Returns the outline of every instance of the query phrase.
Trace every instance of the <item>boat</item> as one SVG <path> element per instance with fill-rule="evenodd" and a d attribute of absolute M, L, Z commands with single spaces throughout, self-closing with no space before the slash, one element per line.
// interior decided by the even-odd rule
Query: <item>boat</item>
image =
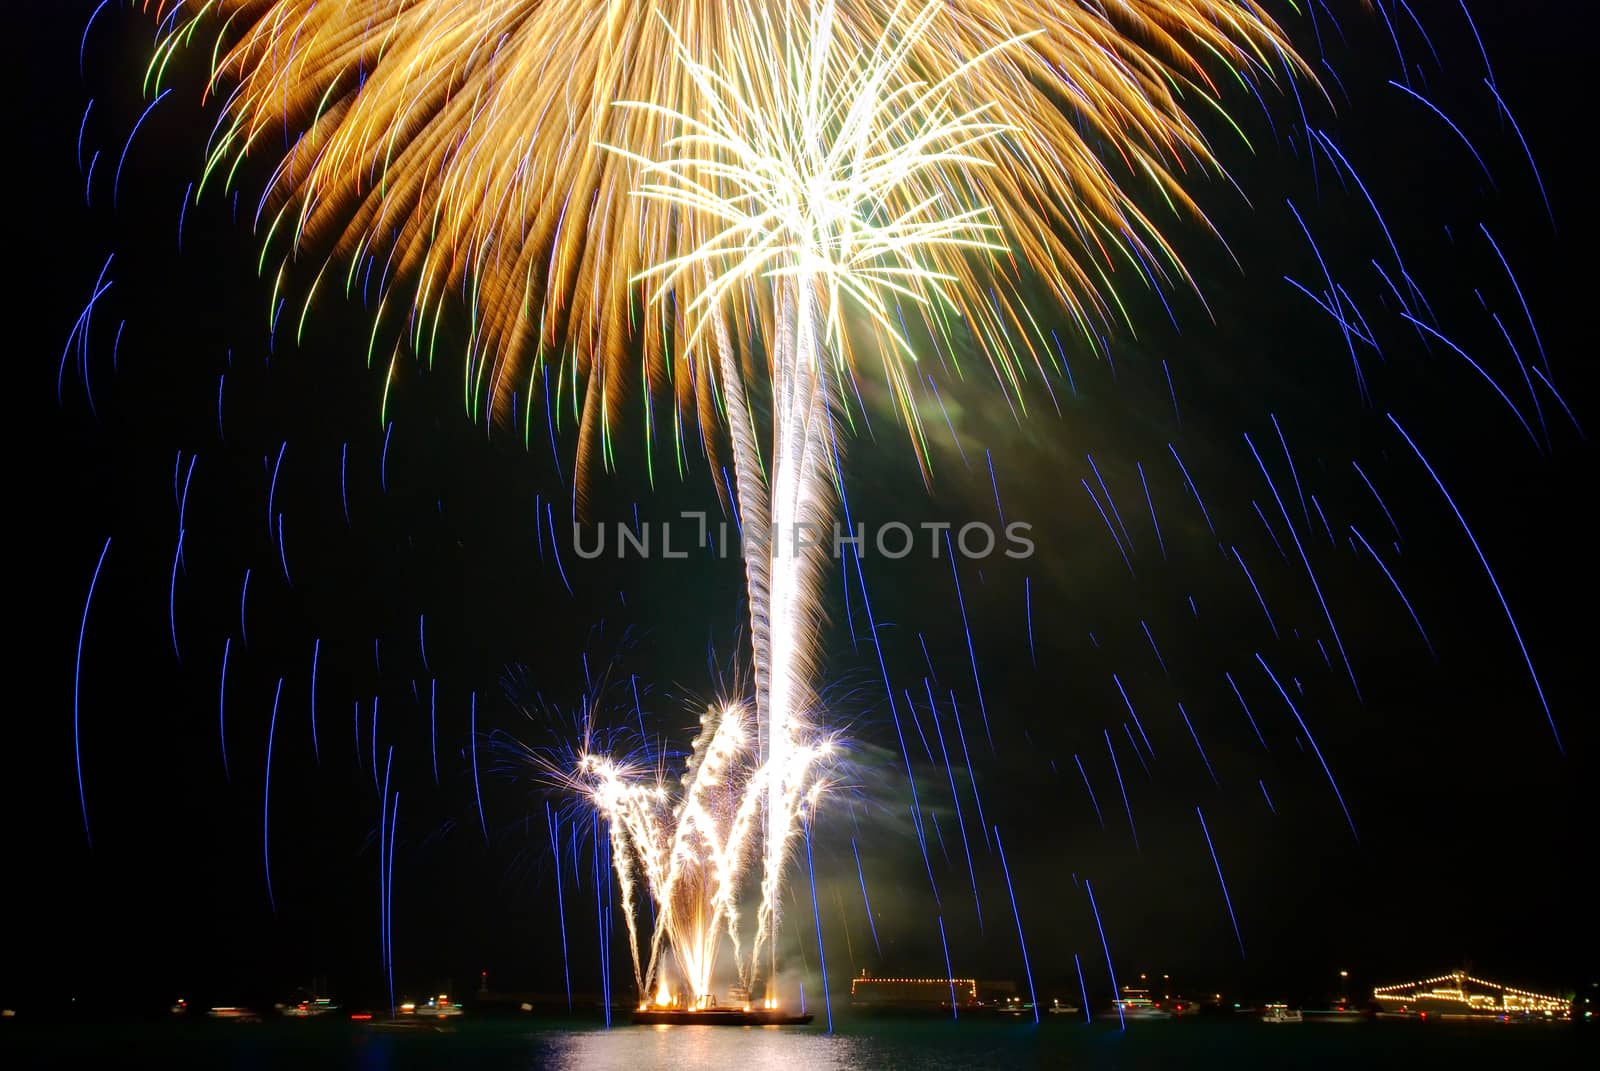
<path fill-rule="evenodd" d="M 463 1015 L 464 1009 L 460 1003 L 452 1003 L 447 994 L 441 994 L 420 1004 L 409 1001 L 401 1004 L 397 1010 L 400 1017 L 411 1016 L 421 1018 L 442 1019 Z"/>
<path fill-rule="evenodd" d="M 1283 1004 L 1269 1004 L 1264 1006 L 1261 1021 L 1265 1023 L 1303 1023 L 1302 1013 Z"/>
<path fill-rule="evenodd" d="M 1135 1020 L 1164 1020 L 1172 1018 L 1172 1014 L 1151 998 L 1147 989 L 1123 986 L 1121 997 L 1113 1001 L 1113 1008 L 1108 1012 L 1101 1012 L 1098 1017 L 1104 1019 Z"/>
<path fill-rule="evenodd" d="M 1078 1007 L 1055 998 L 1047 1009 L 1048 1014 L 1057 1015 L 1076 1015 L 1081 1014 L 1082 1010 Z"/>
<path fill-rule="evenodd" d="M 814 1017 L 811 1013 L 791 1013 L 780 1008 L 726 1007 L 691 1008 L 642 1006 L 634 1011 L 632 1021 L 637 1025 L 769 1026 L 803 1025 L 811 1023 Z"/>
<path fill-rule="evenodd" d="M 317 996 L 309 990 L 301 989 L 294 994 L 289 1001 L 275 1005 L 276 1010 L 282 1015 L 288 1018 L 312 1018 L 339 1011 L 339 1005 L 332 1002 L 330 998 Z"/>

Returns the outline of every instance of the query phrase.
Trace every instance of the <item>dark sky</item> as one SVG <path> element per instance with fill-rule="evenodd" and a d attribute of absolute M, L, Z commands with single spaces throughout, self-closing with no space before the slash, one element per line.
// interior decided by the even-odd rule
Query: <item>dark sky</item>
<path fill-rule="evenodd" d="M 1239 265 L 1196 227 L 1174 229 L 1210 307 L 1181 292 L 1162 302 L 1125 288 L 1137 333 L 1110 337 L 1111 361 L 1080 344 L 1019 422 L 992 382 L 935 374 L 961 449 L 930 407 L 935 484 L 925 489 L 902 431 L 864 383 L 872 424 L 847 445 L 848 495 L 857 521 L 997 521 L 987 449 L 1005 518 L 1034 525 L 1035 558 L 960 562 L 959 576 L 983 693 L 980 705 L 948 560 L 867 561 L 866 580 L 929 834 L 936 900 L 908 817 L 911 795 L 854 573 L 829 579 L 828 712 L 855 747 L 816 829 L 816 881 L 831 972 L 939 973 L 941 910 L 956 973 L 1023 979 L 1001 860 L 986 847 L 964 773 L 958 781 L 982 907 L 981 930 L 948 786 L 925 696 L 930 667 L 944 731 L 958 701 L 988 825 L 1000 827 L 1036 981 L 1050 993 L 1074 990 L 1073 953 L 1102 1001 L 1110 984 L 1082 882 L 1092 881 L 1120 978 L 1165 970 L 1191 988 L 1314 994 L 1343 967 L 1364 986 L 1470 963 L 1490 977 L 1556 988 L 1593 980 L 1592 900 L 1580 883 L 1580 856 L 1593 853 L 1593 541 L 1587 519 L 1596 458 L 1550 390 L 1521 373 L 1491 314 L 1585 422 L 1593 393 L 1585 171 L 1570 123 L 1588 60 L 1567 4 L 1481 0 L 1472 4 L 1498 87 L 1535 156 L 1560 230 L 1553 229 L 1515 128 L 1497 115 L 1476 40 L 1453 4 L 1426 15 L 1430 42 L 1397 24 L 1412 84 L 1460 125 L 1494 180 L 1441 119 L 1391 85 L 1399 63 L 1383 20 L 1339 1 L 1342 31 L 1319 13 L 1335 110 L 1303 88 L 1309 122 L 1332 137 L 1380 207 L 1435 327 L 1492 374 L 1539 438 L 1450 345 L 1408 324 L 1372 264 L 1394 259 L 1361 191 L 1321 153 L 1312 165 L 1294 98 L 1229 98 L 1254 152 L 1218 123 L 1213 135 L 1240 189 L 1213 180 L 1199 190 Z M 245 172 L 237 222 L 225 196 L 178 213 L 210 125 L 190 69 L 138 132 L 112 196 L 153 27 L 134 11 L 105 15 L 76 61 L 88 3 L 29 7 L 15 108 L 26 139 L 8 168 L 17 238 L 10 338 L 18 376 L 11 711 L 0 779 L 10 823 L 1 888 L 0 997 L 129 992 L 137 1001 L 270 999 L 319 974 L 352 1001 L 379 992 L 377 816 L 369 737 L 373 697 L 401 796 L 394 897 L 396 982 L 560 989 L 561 943 L 542 795 L 505 743 L 558 746 L 591 676 L 640 682 L 648 731 L 685 744 L 700 706 L 726 682 L 738 646 L 742 583 L 733 559 L 578 563 L 563 539 L 565 580 L 534 522 L 548 502 L 565 530 L 573 443 L 534 420 L 531 447 L 462 413 L 458 363 L 400 364 L 385 465 L 381 372 L 364 367 L 371 319 L 358 300 L 321 299 L 296 346 L 292 321 L 267 338 L 273 279 L 257 277 L 249 216 L 262 175 Z M 696 446 L 680 481 L 665 442 L 646 481 L 637 398 L 620 421 L 618 472 L 596 476 L 594 517 L 608 523 L 718 507 Z M 1328 289 L 1290 201 L 1383 351 L 1355 343 L 1372 401 L 1361 399 L 1340 328 L 1283 277 Z M 597 988 L 594 894 L 587 847 L 565 887 L 573 986 Z M 1387 414 L 1403 424 L 1448 486 L 1494 571 L 1562 737 L 1559 751 L 1512 628 L 1467 534 Z M 85 593 L 109 537 L 83 643 L 79 730 L 92 849 L 85 839 L 74 760 L 74 672 Z M 58 404 L 55 376 L 70 329 L 113 253 L 90 333 L 87 382 L 69 353 Z M 804 869 L 792 889 L 786 960 L 816 968 Z M 1091 455 L 1134 544 L 1130 571 L 1082 481 L 1101 494 Z M 1307 736 L 1256 661 L 1258 651 L 1285 685 L 1350 809 L 1354 838 Z M 274 912 L 262 852 L 267 736 L 280 677 L 269 809 Z M 1351 524 L 1368 539 L 1416 609 L 1433 651 L 1369 552 L 1351 548 Z M 1135 758 L 1114 673 L 1137 709 L 1155 755 Z M 1204 813 L 1246 948 L 1242 960 L 1195 807 Z M 475 694 L 486 842 L 473 792 L 470 719 Z M 1500 243 L 1538 327 L 1534 332 L 1479 223 Z M 193 458 L 181 565 L 173 581 L 181 486 Z M 866 927 L 851 839 L 859 851 L 882 954 Z M 1139 837 L 1136 849 L 1104 739 L 1110 732 Z M 1295 543 L 1303 545 L 1349 661 L 1348 671 Z M 224 769 L 218 702 L 223 645 L 228 645 Z M 429 741 L 429 686 L 437 687 L 437 785 Z M 311 738 L 311 661 L 318 641 L 317 751 Z M 1205 500 L 1203 515 L 1167 445 L 1172 443 Z M 1237 681 L 1262 736 L 1253 732 L 1223 674 Z M 1245 444 L 1247 433 L 1272 475 L 1283 511 Z M 1181 701 L 1216 775 L 1212 780 L 1177 707 Z M 1311 25 L 1296 19 L 1298 44 L 1319 56 Z M 1105 821 L 1098 823 L 1074 757 L 1080 757 Z M 1159 545 L 1136 465 L 1162 524 Z M 1351 463 L 1379 489 L 1396 530 Z M 345 451 L 350 524 L 339 493 Z"/>

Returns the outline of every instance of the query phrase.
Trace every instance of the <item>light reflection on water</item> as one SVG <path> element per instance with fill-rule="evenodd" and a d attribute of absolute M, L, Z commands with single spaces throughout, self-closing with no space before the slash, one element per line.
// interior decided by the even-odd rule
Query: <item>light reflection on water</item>
<path fill-rule="evenodd" d="M 530 1040 L 537 1065 L 559 1071 L 644 1071 L 651 1068 L 737 1068 L 741 1071 L 790 1071 L 799 1067 L 811 1071 L 837 1071 L 872 1066 L 862 1039 L 788 1030 L 781 1028 L 733 1028 L 710 1026 L 660 1026 L 607 1031 L 579 1031 L 533 1035 Z"/>

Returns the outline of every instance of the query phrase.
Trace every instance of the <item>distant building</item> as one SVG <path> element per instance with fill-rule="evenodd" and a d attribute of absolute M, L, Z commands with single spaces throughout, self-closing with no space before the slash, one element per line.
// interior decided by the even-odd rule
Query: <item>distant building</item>
<path fill-rule="evenodd" d="M 1380 1014 L 1424 1018 L 1456 1019 L 1471 1018 L 1564 1018 L 1570 1013 L 1571 1001 L 1565 997 L 1534 993 L 1473 977 L 1463 970 L 1453 972 L 1425 980 L 1375 988 L 1373 994 Z"/>
<path fill-rule="evenodd" d="M 851 1001 L 856 1004 L 885 1006 L 950 1005 L 953 988 L 957 1004 L 976 1003 L 978 999 L 978 982 L 973 979 L 890 977 L 875 977 L 865 973 L 851 980 Z"/>

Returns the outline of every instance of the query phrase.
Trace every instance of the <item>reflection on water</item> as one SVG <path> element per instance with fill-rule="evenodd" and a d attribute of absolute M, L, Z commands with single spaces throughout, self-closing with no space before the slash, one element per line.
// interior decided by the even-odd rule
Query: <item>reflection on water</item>
<path fill-rule="evenodd" d="M 811 1071 L 842 1071 L 871 1065 L 859 1039 L 773 1027 L 735 1028 L 712 1026 L 660 1026 L 606 1031 L 583 1031 L 533 1036 L 530 1040 L 538 1055 L 536 1064 L 559 1071 L 644 1071 L 651 1068 L 737 1068 L 741 1071 L 790 1071 L 799 1067 Z"/>

